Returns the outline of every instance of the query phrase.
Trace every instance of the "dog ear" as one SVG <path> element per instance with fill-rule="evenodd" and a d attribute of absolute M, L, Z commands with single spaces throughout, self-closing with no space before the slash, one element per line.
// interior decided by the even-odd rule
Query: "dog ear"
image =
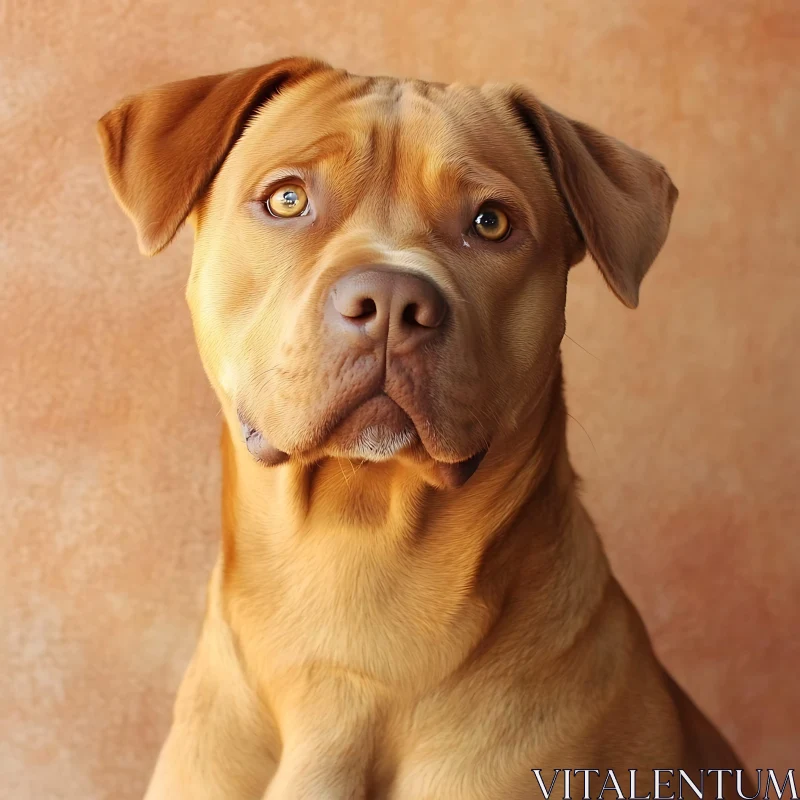
<path fill-rule="evenodd" d="M 640 283 L 665 242 L 678 192 L 661 164 L 642 153 L 582 123 L 571 120 L 546 106 L 524 89 L 516 88 L 510 93 L 513 107 L 529 131 L 533 133 L 580 236 L 602 272 L 607 283 L 621 301 L 632 309 L 638 305 Z M 582 247 L 573 264 L 586 254 Z"/>
<path fill-rule="evenodd" d="M 287 58 L 263 66 L 167 84 L 125 99 L 98 121 L 97 130 L 103 151 L 106 173 L 117 200 L 136 226 L 140 251 L 153 256 L 168 245 L 200 196 L 209 185 L 251 117 L 263 104 L 283 88 L 329 66 L 325 64 L 304 58 Z"/>

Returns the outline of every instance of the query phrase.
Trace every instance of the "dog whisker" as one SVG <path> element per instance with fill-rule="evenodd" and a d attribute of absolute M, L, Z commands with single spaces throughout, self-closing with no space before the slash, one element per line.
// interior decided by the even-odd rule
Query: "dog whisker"
<path fill-rule="evenodd" d="M 597 450 L 591 437 L 586 429 L 580 421 L 575 417 L 571 413 L 567 412 L 567 416 L 573 420 L 583 431 L 589 440 L 592 446 L 595 453 L 597 453 Z"/>
<path fill-rule="evenodd" d="M 597 360 L 598 362 L 603 363 L 601 359 L 595 355 L 579 343 L 572 337 L 565 332 L 564 337 L 570 341 L 579 348 L 589 355 Z"/>
<path fill-rule="evenodd" d="M 350 488 L 350 483 L 346 474 L 343 467 L 341 459 L 336 459 L 340 469 L 344 482 L 348 489 Z"/>

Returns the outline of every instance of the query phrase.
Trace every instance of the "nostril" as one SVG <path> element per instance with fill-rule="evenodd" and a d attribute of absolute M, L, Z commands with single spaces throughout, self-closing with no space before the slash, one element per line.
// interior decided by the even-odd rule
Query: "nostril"
<path fill-rule="evenodd" d="M 438 296 L 421 302 L 412 302 L 407 304 L 403 309 L 402 316 L 402 320 L 405 325 L 412 327 L 431 328 L 438 328 L 442 323 L 446 314 L 447 308 L 446 304 Z"/>
<path fill-rule="evenodd" d="M 377 313 L 377 306 L 375 300 L 368 296 L 362 296 L 355 294 L 348 296 L 334 295 L 334 306 L 341 315 L 343 317 L 352 321 L 364 323 L 373 319 Z"/>
<path fill-rule="evenodd" d="M 416 326 L 422 324 L 419 320 L 419 306 L 415 303 L 410 303 L 404 309 L 402 315 L 402 320 L 406 325 Z"/>
<path fill-rule="evenodd" d="M 377 312 L 377 307 L 375 301 L 371 298 L 364 298 L 361 302 L 360 313 L 352 318 L 362 321 L 367 321 L 375 316 Z"/>

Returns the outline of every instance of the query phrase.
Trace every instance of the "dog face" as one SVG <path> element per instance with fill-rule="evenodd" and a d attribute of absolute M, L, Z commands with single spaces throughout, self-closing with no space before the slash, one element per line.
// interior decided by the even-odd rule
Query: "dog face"
<path fill-rule="evenodd" d="M 579 246 L 543 161 L 532 154 L 529 135 L 480 91 L 347 77 L 326 71 L 285 92 L 263 107 L 227 157 L 197 216 L 197 235 L 188 297 L 205 366 L 224 405 L 235 407 L 258 457 L 273 459 L 283 453 L 314 459 L 329 455 L 361 459 L 386 459 L 406 450 L 439 462 L 464 462 L 485 451 L 504 419 L 511 426 L 520 411 L 533 405 L 554 360 L 563 331 L 566 276 L 571 251 Z"/>
<path fill-rule="evenodd" d="M 331 456 L 365 460 L 399 458 L 416 463 L 434 484 L 458 485 L 468 478 L 494 440 L 512 437 L 539 400 L 554 367 L 563 333 L 567 272 L 590 249 L 612 289 L 629 305 L 636 306 L 639 283 L 663 243 L 677 193 L 663 169 L 649 158 L 583 125 L 565 119 L 520 89 L 478 88 L 354 76 L 316 62 L 294 59 L 259 68 L 170 85 L 124 102 L 100 121 L 109 178 L 120 202 L 136 223 L 142 249 L 150 254 L 164 247 L 187 216 L 195 228 L 195 248 L 187 296 L 203 363 L 232 426 L 237 426 L 254 457 L 269 465 L 291 459 L 312 462 Z"/>

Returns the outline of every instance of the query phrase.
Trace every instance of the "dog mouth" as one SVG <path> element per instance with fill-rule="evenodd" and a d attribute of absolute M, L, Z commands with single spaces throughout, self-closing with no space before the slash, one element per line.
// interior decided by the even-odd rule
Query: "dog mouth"
<path fill-rule="evenodd" d="M 426 452 L 422 439 L 411 416 L 383 391 L 358 406 L 338 423 L 329 434 L 325 442 L 325 455 L 371 462 L 380 462 L 389 460 L 404 452 L 420 455 Z M 447 488 L 457 488 L 465 484 L 480 465 L 489 448 L 485 448 L 466 459 L 452 463 L 433 460 L 433 471 L 436 482 Z M 258 461 L 266 466 L 277 466 L 290 460 L 290 455 L 274 446 L 262 432 L 240 416 L 241 433 L 250 454 Z"/>
<path fill-rule="evenodd" d="M 407 413 L 385 393 L 381 392 L 360 405 L 342 420 L 333 430 L 326 443 L 326 449 L 340 456 L 372 461 L 383 461 L 391 458 L 406 449 L 421 443 L 416 427 Z"/>
<path fill-rule="evenodd" d="M 245 421 L 239 416 L 240 429 L 249 453 L 258 461 L 266 466 L 276 466 L 289 460 L 289 454 L 276 448 L 264 435 L 263 433 L 249 423 Z"/>

